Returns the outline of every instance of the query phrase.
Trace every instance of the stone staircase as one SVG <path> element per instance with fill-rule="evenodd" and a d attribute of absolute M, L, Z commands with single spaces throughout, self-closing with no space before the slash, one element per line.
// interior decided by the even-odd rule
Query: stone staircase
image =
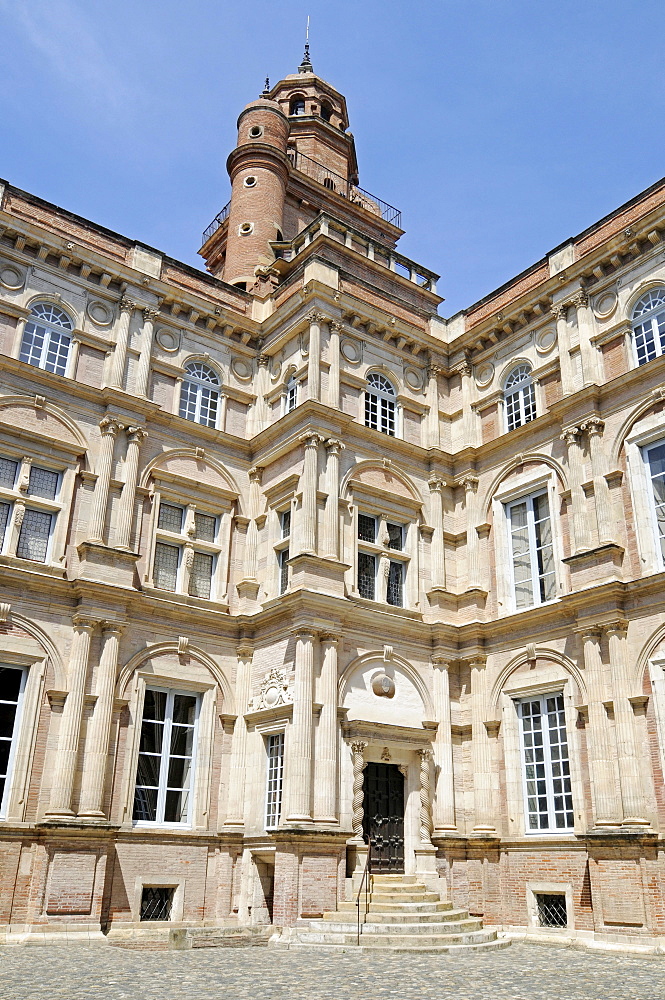
<path fill-rule="evenodd" d="M 364 915 L 364 892 L 361 897 L 361 925 L 360 948 L 364 950 L 387 949 L 394 951 L 454 953 L 491 950 L 508 947 L 511 942 L 497 939 L 496 931 L 484 930 L 481 919 L 469 917 L 468 911 L 454 909 L 452 903 L 440 900 L 438 893 L 430 891 L 413 876 L 395 875 L 376 875 L 371 877 L 368 913 Z M 311 947 L 341 950 L 358 950 L 356 902 L 341 902 L 337 912 L 328 912 L 318 919 L 300 919 L 291 934 L 290 947 Z"/>

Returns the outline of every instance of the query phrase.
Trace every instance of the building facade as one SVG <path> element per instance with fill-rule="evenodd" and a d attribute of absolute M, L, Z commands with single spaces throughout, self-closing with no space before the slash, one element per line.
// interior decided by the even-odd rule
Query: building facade
<path fill-rule="evenodd" d="M 314 73 L 307 55 L 299 69 L 243 109 L 228 167 L 233 195 L 203 236 L 204 273 L 2 183 L 0 238 L 0 932 L 8 942 L 62 935 L 114 940 L 161 919 L 163 926 L 289 926 L 350 899 L 371 839 L 376 870 L 413 873 L 487 923 L 517 934 L 559 933 L 585 940 L 657 946 L 665 939 L 665 181 L 659 182 L 482 300 L 448 321 L 439 315 L 436 275 L 400 254 L 398 210 L 360 188 L 344 97 Z"/>

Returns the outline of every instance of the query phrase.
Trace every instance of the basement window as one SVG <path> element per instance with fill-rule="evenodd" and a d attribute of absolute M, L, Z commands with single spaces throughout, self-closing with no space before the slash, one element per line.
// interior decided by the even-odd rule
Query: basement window
<path fill-rule="evenodd" d="M 538 923 L 541 927 L 565 928 L 568 924 L 566 898 L 565 894 L 553 893 L 535 893 L 537 907 Z"/>
<path fill-rule="evenodd" d="M 174 894 L 174 887 L 144 886 L 142 892 L 140 915 L 140 921 L 161 921 L 170 920 Z"/>

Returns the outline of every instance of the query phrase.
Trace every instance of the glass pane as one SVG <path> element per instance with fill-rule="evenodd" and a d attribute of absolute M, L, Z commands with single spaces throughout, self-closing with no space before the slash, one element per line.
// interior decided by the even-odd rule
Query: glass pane
<path fill-rule="evenodd" d="M 16 555 L 21 558 L 45 563 L 52 522 L 52 515 L 41 511 L 26 509 L 20 531 Z"/>
<path fill-rule="evenodd" d="M 289 510 L 283 511 L 280 516 L 281 520 L 281 536 L 283 539 L 290 536 L 291 526 L 291 513 L 290 508 Z"/>
<path fill-rule="evenodd" d="M 156 543 L 155 550 L 154 583 L 156 588 L 163 589 L 174 592 L 176 588 L 180 551 L 179 547 L 169 545 L 162 543 Z"/>
<path fill-rule="evenodd" d="M 168 790 L 166 794 L 165 812 L 164 819 L 166 823 L 181 823 L 187 820 L 189 800 L 189 791 Z"/>
<path fill-rule="evenodd" d="M 23 670 L 7 667 L 0 667 L 0 702 L 17 702 L 19 696 L 23 674 Z"/>
<path fill-rule="evenodd" d="M 191 756 L 193 748 L 193 738 L 194 728 L 189 726 L 173 725 L 171 732 L 171 754 L 182 756 Z"/>
<path fill-rule="evenodd" d="M 366 553 L 359 552 L 358 555 L 358 591 L 361 597 L 373 600 L 375 599 L 375 586 L 376 566 L 375 557 Z"/>
<path fill-rule="evenodd" d="M 181 391 L 179 413 L 181 417 L 194 421 L 196 420 L 198 388 L 195 384 L 187 381 L 183 381 Z"/>
<path fill-rule="evenodd" d="M 403 527 L 400 525 L 388 523 L 386 524 L 389 540 L 388 547 L 395 550 L 402 550 L 403 546 Z"/>
<path fill-rule="evenodd" d="M 391 605 L 401 607 L 403 603 L 403 567 L 401 563 L 391 561 L 389 567 L 389 572 L 387 590 L 387 602 Z"/>
<path fill-rule="evenodd" d="M 144 786 L 158 787 L 161 761 L 161 757 L 156 755 L 139 754 L 137 773 L 136 781 L 137 785 Z"/>
<path fill-rule="evenodd" d="M 59 474 L 50 470 L 41 468 L 35 466 L 31 466 L 30 471 L 28 492 L 32 496 L 53 500 L 56 498 L 59 478 Z"/>
<path fill-rule="evenodd" d="M 143 719 L 163 721 L 165 718 L 167 696 L 166 692 L 146 689 L 144 703 Z"/>
<path fill-rule="evenodd" d="M 53 331 L 49 331 L 46 352 L 44 360 L 44 369 L 53 373 L 64 376 L 65 374 L 70 344 L 70 337 Z"/>
<path fill-rule="evenodd" d="M 219 393 L 216 391 L 201 386 L 199 390 L 200 396 L 200 406 L 198 422 L 207 426 L 216 427 Z"/>
<path fill-rule="evenodd" d="M 162 501 L 160 505 L 158 521 L 158 528 L 176 533 L 180 533 L 182 529 L 183 517 L 184 511 L 182 507 L 166 503 Z"/>
<path fill-rule="evenodd" d="M 196 709 L 197 699 L 193 696 L 176 694 L 174 697 L 173 718 L 174 723 L 184 725 L 194 725 L 196 717 Z"/>
<path fill-rule="evenodd" d="M 156 821 L 157 815 L 157 789 L 142 788 L 137 786 L 135 792 L 133 814 L 133 820 L 139 822 L 152 822 Z"/>
<path fill-rule="evenodd" d="M 191 771 L 191 759 L 187 757 L 172 757 L 169 762 L 168 781 L 168 787 L 177 789 L 189 787 L 189 782 Z"/>
<path fill-rule="evenodd" d="M 211 595 L 211 584 L 213 569 L 214 556 L 203 553 L 195 552 L 193 559 L 189 582 L 189 595 L 208 600 Z"/>
<path fill-rule="evenodd" d="M 280 574 L 279 579 L 279 590 L 280 594 L 285 593 L 288 587 L 288 561 L 290 557 L 289 547 L 283 550 L 282 550 L 279 556 L 279 570 Z"/>
<path fill-rule="evenodd" d="M 527 502 L 521 502 L 512 505 L 510 509 L 510 519 L 513 530 L 526 527 L 527 521 Z"/>
<path fill-rule="evenodd" d="M 0 703 L 0 737 L 5 738 L 10 738 L 12 737 L 17 708 L 16 703 Z"/>
<path fill-rule="evenodd" d="M 374 517 L 366 514 L 358 513 L 358 539 L 369 542 L 375 542 L 376 534 L 376 521 Z"/>
<path fill-rule="evenodd" d="M 37 326 L 30 320 L 25 327 L 20 354 L 20 361 L 36 366 L 40 366 L 45 339 L 47 332 L 45 328 Z"/>
<path fill-rule="evenodd" d="M 11 510 L 11 505 L 4 502 L 0 502 L 0 551 L 4 543 L 4 540 Z"/>
<path fill-rule="evenodd" d="M 203 541 L 214 542 L 216 535 L 216 527 L 217 519 L 213 516 L 196 512 L 194 516 L 196 533 L 196 538 Z"/>
<path fill-rule="evenodd" d="M 164 727 L 163 723 L 150 721 L 144 719 L 142 725 L 140 747 L 141 752 L 153 753 L 160 754 L 162 749 Z"/>
<path fill-rule="evenodd" d="M 4 458 L 0 458 L 0 486 L 9 489 L 13 488 L 15 483 L 18 470 L 18 462 Z"/>

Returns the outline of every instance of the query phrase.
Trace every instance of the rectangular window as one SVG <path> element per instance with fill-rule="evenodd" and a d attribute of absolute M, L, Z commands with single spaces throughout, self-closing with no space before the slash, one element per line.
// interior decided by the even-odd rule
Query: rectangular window
<path fill-rule="evenodd" d="M 180 533 L 182 530 L 184 512 L 182 507 L 166 503 L 162 501 L 160 504 L 158 522 L 158 528 L 164 530 L 176 533 Z"/>
<path fill-rule="evenodd" d="M 174 888 L 168 887 L 144 886 L 142 892 L 140 915 L 140 921 L 157 921 L 170 919 L 174 893 Z"/>
<path fill-rule="evenodd" d="M 655 525 L 660 549 L 663 560 L 665 560 L 665 442 L 661 442 L 646 449 L 647 464 L 652 486 L 653 509 L 655 516 Z"/>
<path fill-rule="evenodd" d="M 537 908 L 538 922 L 539 926 L 550 927 L 567 927 L 568 922 L 567 913 L 566 897 L 564 893 L 536 893 L 535 896 Z"/>
<path fill-rule="evenodd" d="M 162 690 L 146 689 L 143 713 L 133 812 L 133 820 L 138 823 L 154 823 L 168 825 L 186 825 L 191 822 L 191 804 L 193 783 L 195 734 L 198 716 L 198 698 L 193 695 Z"/>
<path fill-rule="evenodd" d="M 358 591 L 360 596 L 374 601 L 376 588 L 376 557 L 367 553 L 358 552 Z"/>
<path fill-rule="evenodd" d="M 17 739 L 20 714 L 20 707 L 27 674 L 24 669 L 0 666 L 0 816 L 4 816 L 6 812 L 11 772 Z"/>
<path fill-rule="evenodd" d="M 291 525 L 291 510 L 289 509 L 280 513 L 281 530 L 281 538 L 284 539 L 290 537 Z"/>
<path fill-rule="evenodd" d="M 285 593 L 288 588 L 288 563 L 290 556 L 289 548 L 288 547 L 280 551 L 279 556 L 279 593 L 281 594 Z"/>
<path fill-rule="evenodd" d="M 387 585 L 387 603 L 394 606 L 403 607 L 403 564 L 395 561 L 390 561 Z"/>
<path fill-rule="evenodd" d="M 569 760 L 563 694 L 558 693 L 525 700 L 518 703 L 522 757 L 527 831 L 563 831 L 573 829 L 574 821 Z"/>
<path fill-rule="evenodd" d="M 515 601 L 516 609 L 539 605 L 556 597 L 556 582 L 551 523 L 547 494 L 544 492 L 523 498 L 507 505 Z"/>
<path fill-rule="evenodd" d="M 0 502 L 0 552 L 3 549 L 7 526 L 8 525 L 11 511 L 11 504 L 4 502 Z"/>
<path fill-rule="evenodd" d="M 388 537 L 388 547 L 393 550 L 400 551 L 403 549 L 403 526 L 388 522 L 386 525 Z"/>
<path fill-rule="evenodd" d="M 180 547 L 163 543 L 156 543 L 155 550 L 153 578 L 155 587 L 169 591 L 175 592 L 177 586 L 178 572 L 180 557 Z"/>
<path fill-rule="evenodd" d="M 0 458 L 0 486 L 8 489 L 12 489 L 15 483 L 18 470 L 18 462 L 4 458 Z"/>
<path fill-rule="evenodd" d="M 297 402 L 297 394 L 298 386 L 296 380 L 292 380 L 287 384 L 286 397 L 286 412 L 290 412 L 296 408 Z"/>
<path fill-rule="evenodd" d="M 266 829 L 276 828 L 279 824 L 281 815 L 284 759 L 284 732 L 268 736 L 267 743 L 267 783 L 265 823 Z"/>
<path fill-rule="evenodd" d="M 195 536 L 197 540 L 205 541 L 214 543 L 216 538 L 216 529 L 217 519 L 213 516 L 197 512 L 194 513 L 195 528 Z"/>
<path fill-rule="evenodd" d="M 25 511 L 20 530 L 16 553 L 17 557 L 33 561 L 45 562 L 50 538 L 53 516 L 49 513 L 28 508 Z"/>
<path fill-rule="evenodd" d="M 30 496 L 42 498 L 50 500 L 55 500 L 57 495 L 59 479 L 59 474 L 50 470 L 34 466 L 30 467 L 28 492 Z"/>
<path fill-rule="evenodd" d="M 364 541 L 374 543 L 376 539 L 376 519 L 372 516 L 360 513 L 358 515 L 358 539 Z"/>
<path fill-rule="evenodd" d="M 211 595 L 212 578 L 214 561 L 214 556 L 200 552 L 194 552 L 189 581 L 189 595 L 205 599 L 209 599 Z"/>

